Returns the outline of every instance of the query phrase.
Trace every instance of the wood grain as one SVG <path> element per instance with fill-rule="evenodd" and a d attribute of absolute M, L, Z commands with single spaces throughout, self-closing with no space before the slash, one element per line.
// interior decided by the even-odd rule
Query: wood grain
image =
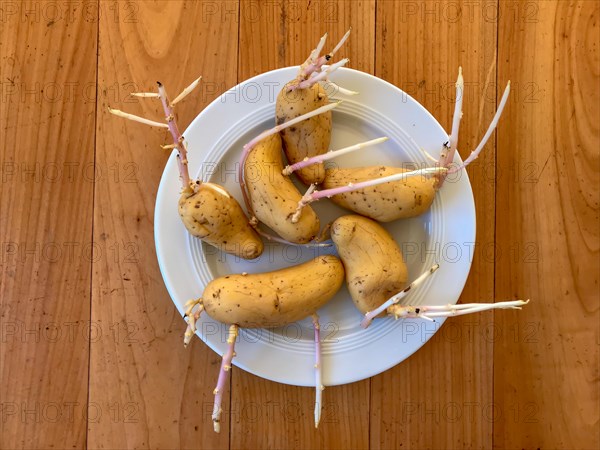
<path fill-rule="evenodd" d="M 232 407 L 239 408 L 240 413 L 232 417 L 231 448 L 345 448 L 368 448 L 368 431 L 369 380 L 347 386 L 326 388 L 323 399 L 323 421 L 319 430 L 315 432 L 313 417 L 314 389 L 281 385 L 256 377 L 239 370 L 234 370 L 232 377 Z M 266 2 L 257 16 L 252 15 L 254 2 L 241 2 L 240 6 L 240 36 L 239 81 L 263 72 L 277 68 L 302 64 L 325 32 L 329 33 L 327 49 L 332 48 L 348 29 L 352 27 L 351 37 L 335 58 L 349 57 L 353 66 L 372 73 L 374 65 L 375 2 Z"/>
<path fill-rule="evenodd" d="M 600 112 L 599 81 L 599 11 L 597 2 L 534 1 L 535 22 L 527 23 L 504 14 L 500 23 L 499 54 L 499 80 L 511 79 L 515 85 L 528 87 L 527 95 L 512 100 L 498 134 L 498 162 L 499 174 L 497 208 L 507 213 L 497 216 L 497 246 L 512 250 L 496 268 L 496 298 L 529 297 L 532 301 L 525 314 L 495 314 L 499 329 L 506 331 L 495 341 L 495 402 L 504 414 L 495 422 L 494 445 L 498 448 L 597 448 L 599 444 L 599 350 L 598 319 L 599 229 L 598 225 Z"/>
<path fill-rule="evenodd" d="M 256 1 L 242 0 L 240 4 L 240 49 L 238 65 L 238 77 L 240 82 L 263 72 L 289 66 L 302 64 L 306 59 L 324 34 L 329 33 L 324 51 L 331 50 L 348 29 L 352 27 L 351 37 L 334 57 L 336 61 L 345 57 L 350 58 L 349 67 L 370 73 L 374 71 L 375 25 L 375 1 L 336 2 L 328 1 L 295 1 L 291 2 L 275 1 L 267 2 L 258 7 Z"/>
<path fill-rule="evenodd" d="M 600 62 L 599 5 L 595 0 L 283 1 L 97 1 L 85 2 L 1 1 L 0 11 L 0 448 L 374 448 L 599 448 L 599 265 Z M 350 67 L 372 73 L 399 86 L 427 107 L 446 129 L 450 127 L 457 67 L 463 65 L 466 87 L 459 150 L 464 157 L 483 135 L 507 79 L 512 81 L 512 94 L 496 135 L 480 159 L 468 169 L 477 207 L 477 244 L 464 243 L 463 257 L 473 256 L 472 272 L 460 301 L 529 297 L 533 300 L 522 312 L 504 311 L 448 320 L 431 341 L 404 363 L 372 379 L 325 390 L 322 425 L 317 432 L 312 426 L 313 390 L 272 383 L 234 368 L 220 436 L 211 431 L 212 392 L 221 358 L 196 338 L 187 350 L 181 344 L 184 322 L 172 305 L 158 269 L 153 242 L 155 192 L 168 155 L 158 147 L 170 139 L 166 133 L 108 115 L 107 105 L 157 119 L 163 115 L 158 102 L 131 98 L 133 90 L 153 90 L 159 78 L 173 95 L 199 75 L 204 76 L 200 89 L 177 107 L 182 129 L 209 102 L 232 85 L 265 71 L 302 62 L 326 30 L 332 44 L 352 25 L 352 36 L 338 56 L 350 56 Z"/>
<path fill-rule="evenodd" d="M 171 141 L 167 132 L 117 118 L 107 113 L 107 105 L 158 120 L 164 115 L 159 102 L 152 99 L 133 101 L 129 94 L 133 91 L 156 91 L 156 80 L 161 80 L 173 97 L 199 75 L 203 75 L 203 87 L 177 106 L 180 128 L 184 129 L 203 107 L 219 94 L 214 86 L 223 83 L 234 86 L 236 78 L 237 32 L 237 3 L 219 5 L 236 14 L 223 17 L 220 12 L 210 15 L 200 2 L 165 1 L 139 4 L 132 21 L 103 17 L 100 23 L 99 87 L 96 165 L 101 168 L 117 166 L 123 178 L 102 178 L 96 183 L 95 196 L 94 238 L 96 242 L 114 242 L 119 251 L 118 258 L 97 261 L 93 266 L 92 321 L 120 330 L 119 335 L 91 343 L 90 401 L 103 405 L 114 405 L 119 414 L 116 420 L 104 420 L 89 424 L 88 447 L 96 448 L 229 448 L 228 425 L 224 424 L 221 435 L 213 432 L 208 406 L 212 407 L 212 389 L 218 373 L 219 356 L 197 339 L 187 350 L 181 345 L 185 324 L 174 307 L 164 286 L 157 263 L 153 242 L 153 223 L 155 194 L 168 154 L 158 146 Z M 213 64 L 216 58 L 234 64 Z M 113 98 L 111 87 L 116 87 L 119 97 Z"/>
<path fill-rule="evenodd" d="M 490 448 L 492 444 L 492 423 L 485 418 L 485 410 L 492 403 L 493 367 L 492 345 L 485 333 L 493 323 L 491 314 L 450 319 L 434 337 L 417 353 L 396 367 L 372 379 L 370 448 Z M 464 159 L 477 144 L 494 113 L 496 96 L 484 96 L 489 91 L 495 92 L 496 36 L 496 22 L 484 20 L 483 4 L 463 2 L 377 2 L 377 54 L 376 75 L 400 87 L 426 107 L 446 129 L 450 131 L 455 95 L 454 85 L 459 65 L 463 67 L 466 86 L 463 101 L 463 118 L 458 149 Z M 494 242 L 494 144 L 492 140 L 480 159 L 468 171 L 475 197 L 477 216 L 477 249 Z M 487 301 L 493 297 L 494 281 L 494 259 L 483 257 L 482 252 L 469 252 L 470 242 L 457 242 L 462 254 L 459 261 L 445 259 L 443 249 L 429 248 L 436 253 L 440 264 L 467 263 L 473 254 L 471 274 L 459 302 Z M 420 331 L 424 340 L 435 328 L 424 323 Z M 440 149 L 426 149 L 436 156 Z"/>
<path fill-rule="evenodd" d="M 0 139 L 2 178 L 0 189 L 0 292 L 1 306 L 0 377 L 1 419 L 0 448 L 20 448 L 81 447 L 85 444 L 88 383 L 88 350 L 93 179 L 94 129 L 95 111 L 94 96 L 87 96 L 86 87 L 95 85 L 97 24 L 75 15 L 71 22 L 46 20 L 38 2 L 3 4 L 0 31 L 0 57 L 2 96 L 0 103 Z"/>

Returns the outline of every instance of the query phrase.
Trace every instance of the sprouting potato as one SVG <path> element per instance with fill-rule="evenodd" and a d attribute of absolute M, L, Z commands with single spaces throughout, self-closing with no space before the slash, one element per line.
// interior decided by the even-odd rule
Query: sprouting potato
<path fill-rule="evenodd" d="M 216 247 L 228 253 L 240 256 L 245 259 L 254 259 L 262 254 L 264 246 L 262 241 L 252 227 L 248 224 L 248 220 L 239 204 L 223 187 L 210 183 L 202 183 L 195 186 L 194 191 L 191 195 L 186 192 L 182 193 L 179 200 L 179 214 L 186 228 L 191 234 Z"/>
<path fill-rule="evenodd" d="M 182 187 L 178 204 L 179 214 L 184 225 L 191 234 L 225 252 L 247 259 L 255 259 L 262 253 L 264 246 L 258 234 L 253 228 L 236 199 L 228 193 L 226 189 L 216 184 L 191 179 L 188 166 L 186 141 L 179 131 L 173 110 L 173 106 L 191 92 L 199 83 L 201 76 L 185 88 L 171 103 L 163 85 L 158 82 L 158 93 L 133 93 L 138 97 L 157 98 L 161 101 L 165 115 L 166 123 L 157 122 L 113 109 L 108 109 L 112 114 L 149 125 L 169 129 L 174 143 L 163 147 L 177 149 L 177 161 Z"/>
<path fill-rule="evenodd" d="M 325 255 L 296 266 L 260 274 L 239 274 L 220 277 L 212 281 L 205 287 L 202 298 L 188 302 L 186 316 L 188 323 L 184 341 L 186 345 L 195 332 L 195 324 L 203 310 L 217 321 L 230 324 L 227 342 L 229 347 L 223 357 L 217 385 L 214 391 L 215 399 L 212 417 L 215 431 L 219 432 L 220 428 L 221 405 L 227 377 L 235 353 L 234 349 L 239 327 L 248 328 L 271 328 L 285 325 L 312 316 L 315 333 L 315 386 L 316 390 L 315 413 L 315 427 L 319 425 L 322 403 L 321 398 L 324 387 L 321 380 L 321 350 L 320 327 L 316 311 L 333 297 L 341 287 L 344 277 L 344 266 L 337 256 Z"/>
<path fill-rule="evenodd" d="M 418 216 L 429 209 L 435 198 L 435 178 L 421 176 L 415 176 L 404 180 L 385 183 L 343 193 L 331 196 L 331 200 L 343 207 L 367 217 L 383 222 L 388 222 L 402 218 L 408 218 Z M 408 170 L 383 166 L 370 166 L 372 167 L 354 168 L 328 169 L 322 186 L 326 189 L 331 189 L 400 173 L 408 172 Z"/>
<path fill-rule="evenodd" d="M 332 111 L 328 111 L 308 119 L 294 126 L 285 129 L 280 132 L 283 142 L 283 148 L 289 162 L 294 163 L 301 161 L 305 158 L 325 153 L 329 148 L 331 137 Z M 318 82 L 307 88 L 287 91 L 291 81 L 279 92 L 276 103 L 276 123 L 280 124 L 321 107 L 329 102 L 328 97 L 323 87 Z M 296 172 L 299 178 L 306 184 L 321 183 L 325 176 L 324 163 L 318 163 L 300 170 Z"/>
<path fill-rule="evenodd" d="M 447 175 L 460 172 L 479 156 L 496 127 L 508 98 L 510 91 L 510 81 L 508 82 L 493 119 L 479 144 L 469 155 L 462 164 L 452 167 L 457 148 L 460 123 L 462 116 L 462 105 L 464 82 L 460 67 L 456 86 L 456 103 L 451 132 L 447 141 L 441 144 L 442 150 L 436 165 L 412 171 L 382 166 L 377 166 L 349 169 L 341 169 L 326 171 L 326 176 L 321 189 L 312 184 L 297 205 L 298 214 L 309 204 L 322 198 L 330 198 L 335 202 L 363 215 L 385 222 L 401 218 L 411 217 L 421 214 L 431 206 L 436 192 L 441 189 Z M 378 139 L 325 154 L 312 157 L 284 168 L 286 174 L 358 149 L 383 139 Z M 429 182 L 426 177 L 433 177 Z M 434 161 L 436 159 L 425 153 Z"/>
<path fill-rule="evenodd" d="M 282 326 L 308 317 L 320 308 L 336 294 L 342 285 L 344 277 L 344 267 L 337 257 L 330 255 L 323 255 L 302 264 L 271 272 L 256 274 L 239 274 L 220 277 L 210 282 L 203 291 L 203 299 L 204 309 L 209 316 L 223 323 L 232 323 L 244 328 L 269 328 Z"/>
<path fill-rule="evenodd" d="M 276 124 L 280 124 L 317 109 L 329 103 L 330 98 L 320 82 L 327 81 L 334 91 L 352 95 L 357 93 L 340 87 L 328 80 L 329 74 L 348 63 L 347 58 L 325 67 L 350 36 L 349 30 L 328 54 L 320 55 L 326 41 L 327 33 L 322 37 L 319 43 L 306 60 L 299 68 L 297 76 L 283 87 L 276 100 Z M 281 131 L 284 150 L 290 164 L 297 163 L 307 158 L 323 154 L 328 150 L 331 138 L 332 115 L 329 111 L 308 119 L 293 127 Z M 321 162 L 312 166 L 300 170 L 296 173 L 305 184 L 317 184 L 322 182 L 324 177 L 324 166 Z"/>
<path fill-rule="evenodd" d="M 384 302 L 393 295 L 401 291 L 406 284 L 408 277 L 407 268 L 400 249 L 392 237 L 383 227 L 373 220 L 359 215 L 346 215 L 335 220 L 331 227 L 331 237 L 342 260 L 345 268 L 347 286 L 356 307 L 364 314 L 374 309 Z"/>
<path fill-rule="evenodd" d="M 303 210 L 297 222 L 292 221 L 298 203 L 302 197 L 290 179 L 282 174 L 283 165 L 282 161 L 281 136 L 277 132 L 259 141 L 248 155 L 244 163 L 244 176 L 252 209 L 257 219 L 269 227 L 286 240 L 293 243 L 302 244 L 310 242 L 319 234 L 320 224 L 319 219 L 314 210 L 310 207 Z"/>

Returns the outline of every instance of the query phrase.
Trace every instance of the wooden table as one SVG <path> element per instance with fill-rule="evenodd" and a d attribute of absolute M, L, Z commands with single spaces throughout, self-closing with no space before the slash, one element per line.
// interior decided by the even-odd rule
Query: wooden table
<path fill-rule="evenodd" d="M 2 183 L 0 187 L 1 379 L 1 448 L 8 448 L 385 448 L 599 448 L 598 206 L 599 196 L 599 4 L 595 1 L 307 1 L 278 2 L 4 1 L 0 2 L 0 135 Z M 497 132 L 481 158 L 468 169 L 477 207 L 477 245 L 462 302 L 532 298 L 524 311 L 501 311 L 452 319 L 414 356 L 383 374 L 361 382 L 326 389 L 322 427 L 315 431 L 312 420 L 313 389 L 278 385 L 234 368 L 221 435 L 213 433 L 210 413 L 219 357 L 197 338 L 187 350 L 181 345 L 184 323 L 169 298 L 158 269 L 153 240 L 155 194 L 168 153 L 158 146 L 170 142 L 166 132 L 109 116 L 107 105 L 148 117 L 161 118 L 159 102 L 132 98 L 130 92 L 154 89 L 156 79 L 164 81 L 173 94 L 201 73 L 203 86 L 177 108 L 183 127 L 224 90 L 261 72 L 302 62 L 326 30 L 335 41 L 352 25 L 352 37 L 340 54 L 351 59 L 350 66 L 376 75 L 411 93 L 449 130 L 457 68 L 462 65 L 467 83 L 460 146 L 463 157 L 477 143 L 492 117 L 506 80 L 512 80 L 512 95 Z"/>

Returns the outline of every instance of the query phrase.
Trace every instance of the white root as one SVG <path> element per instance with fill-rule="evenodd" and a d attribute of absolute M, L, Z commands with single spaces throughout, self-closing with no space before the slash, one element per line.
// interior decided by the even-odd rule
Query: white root
<path fill-rule="evenodd" d="M 322 371 L 321 346 L 319 316 L 315 313 L 313 313 L 312 318 L 314 328 L 315 348 L 315 405 L 314 412 L 315 428 L 318 428 L 321 419 L 322 403 L 322 395 L 325 388 L 322 382 Z"/>
<path fill-rule="evenodd" d="M 457 80 L 455 85 L 456 91 L 455 107 L 453 116 L 451 133 L 446 144 L 442 148 L 440 155 L 438 164 L 442 167 L 447 167 L 453 160 L 457 149 L 460 124 L 463 115 L 462 106 L 464 95 L 464 81 L 462 73 L 462 67 L 459 67 Z M 445 174 L 441 174 L 438 178 L 436 184 L 436 189 L 440 189 L 445 181 Z"/>
<path fill-rule="evenodd" d="M 186 303 L 186 310 L 184 315 L 184 319 L 188 324 L 184 336 L 184 345 L 186 348 L 196 331 L 196 323 L 204 309 L 202 297 L 198 299 L 191 300 Z M 193 311 L 196 306 L 198 306 L 197 311 Z"/>
<path fill-rule="evenodd" d="M 225 387 L 231 367 L 233 357 L 235 356 L 235 342 L 238 336 L 239 328 L 237 325 L 230 325 L 227 340 L 228 347 L 226 353 L 223 355 L 222 360 L 221 368 L 219 373 L 217 385 L 213 392 L 215 396 L 212 418 L 213 422 L 214 431 L 218 433 L 220 432 L 220 421 L 222 410 L 221 404 Z"/>
<path fill-rule="evenodd" d="M 297 220 L 302 209 L 307 205 L 322 198 L 345 193 L 385 183 L 400 181 L 417 176 L 429 176 L 447 172 L 449 170 L 444 167 L 431 167 L 407 172 L 399 173 L 379 178 L 356 183 L 349 183 L 348 185 L 319 191 L 309 189 L 298 203 L 296 211 L 292 218 L 294 224 L 294 218 Z"/>
<path fill-rule="evenodd" d="M 349 37 L 351 33 L 352 29 L 352 27 L 351 26 L 338 43 L 334 48 L 328 55 L 330 58 L 334 56 L 337 52 L 343 45 Z"/>
<path fill-rule="evenodd" d="M 282 171 L 283 175 L 288 176 L 295 171 L 296 171 L 308 166 L 326 161 L 351 152 L 384 142 L 390 139 L 387 137 L 381 137 L 361 143 L 346 147 L 338 150 L 332 151 L 309 158 L 305 158 L 304 160 L 294 164 L 286 166 Z"/>
<path fill-rule="evenodd" d="M 170 104 L 171 107 L 173 107 L 178 103 L 181 101 L 195 89 L 198 85 L 202 78 L 202 76 L 201 76 L 195 80 L 188 86 L 178 95 L 176 97 Z"/>
<path fill-rule="evenodd" d="M 297 223 L 300 217 L 303 207 L 309 204 L 304 201 L 304 197 L 308 198 L 312 195 L 316 188 L 316 184 L 312 183 L 309 187 L 304 195 L 300 201 L 291 219 L 292 223 Z"/>
<path fill-rule="evenodd" d="M 179 130 L 172 107 L 171 107 L 166 90 L 162 83 L 158 82 L 158 92 L 163 108 L 168 127 L 172 137 L 174 146 L 175 144 L 178 152 L 177 162 L 182 184 L 184 190 L 190 189 L 191 185 L 191 181 L 189 173 L 187 155 L 187 145 L 182 135 Z"/>
<path fill-rule="evenodd" d="M 150 92 L 149 93 L 145 92 L 142 92 L 138 93 L 132 93 L 131 95 L 136 97 L 145 98 L 159 98 L 159 97 L 158 93 L 154 93 Z"/>
<path fill-rule="evenodd" d="M 393 305 L 388 309 L 388 313 L 395 316 L 396 319 L 401 318 L 420 318 L 431 321 L 435 318 L 442 317 L 449 317 L 463 315 L 497 309 L 511 309 L 520 310 L 524 305 L 529 304 L 529 299 L 525 301 L 521 300 L 508 301 L 493 303 L 477 303 L 435 306 L 411 306 Z"/>
<path fill-rule="evenodd" d="M 435 272 L 439 268 L 439 264 L 436 264 L 427 271 L 422 274 L 399 293 L 395 295 L 374 310 L 367 313 L 360 324 L 362 328 L 367 328 L 371 323 L 373 319 L 386 310 L 399 302 L 415 288 L 419 286 L 427 277 Z"/>
<path fill-rule="evenodd" d="M 223 188 L 220 186 L 216 184 L 207 182 L 204 182 L 203 185 L 220 194 L 221 195 L 225 196 L 227 198 L 231 198 L 230 194 Z"/>
<path fill-rule="evenodd" d="M 354 91 L 344 88 L 333 82 L 326 78 L 327 86 L 333 88 L 334 92 L 330 97 L 331 99 L 333 95 L 340 94 L 350 96 L 358 95 L 359 93 L 358 91 Z"/>
<path fill-rule="evenodd" d="M 507 102 L 510 91 L 510 81 L 508 81 L 504 92 L 495 115 L 488 128 L 484 136 L 481 141 L 478 145 L 475 150 L 473 150 L 469 156 L 460 167 L 451 169 L 448 173 L 453 173 L 463 169 L 474 160 L 477 158 L 491 136 L 497 125 Z"/>
<path fill-rule="evenodd" d="M 335 54 L 347 40 L 351 32 L 352 28 L 350 28 L 329 54 L 323 56 L 319 56 L 325 44 L 328 34 L 326 33 L 320 40 L 317 46 L 310 54 L 306 61 L 300 66 L 296 80 L 298 82 L 305 80 L 316 72 L 321 72 L 322 68 Z"/>
<path fill-rule="evenodd" d="M 327 39 L 329 33 L 325 33 L 321 38 L 317 46 L 313 51 L 310 56 L 310 59 L 312 63 L 316 63 L 317 59 L 318 59 Z"/>
<path fill-rule="evenodd" d="M 108 111 L 112 114 L 116 116 L 120 117 L 137 122 L 148 125 L 161 128 L 168 128 L 168 124 L 155 121 L 148 119 L 132 114 L 124 112 L 120 110 L 108 107 Z"/>
<path fill-rule="evenodd" d="M 447 148 L 446 146 L 442 152 L 442 156 L 448 159 L 444 165 L 453 160 L 453 156 L 457 149 L 460 126 L 463 115 L 462 107 L 464 95 L 464 79 L 462 73 L 462 67 L 459 67 L 457 80 L 455 85 L 456 89 L 455 110 L 454 110 L 451 133 L 449 137 L 449 143 Z"/>
<path fill-rule="evenodd" d="M 340 61 L 327 67 L 326 69 L 322 70 L 314 76 L 302 81 L 298 84 L 289 86 L 288 90 L 303 89 L 308 88 L 312 86 L 319 81 L 324 80 L 333 72 L 339 68 L 346 65 L 349 61 L 349 58 L 345 58 Z"/>
<path fill-rule="evenodd" d="M 242 166 L 250 150 L 260 141 L 269 136 L 277 133 L 284 129 L 317 115 L 324 113 L 335 108 L 343 102 L 339 101 L 338 102 L 330 103 L 314 110 L 278 125 L 261 133 L 246 144 L 244 146 L 244 151 L 242 154 L 241 162 Z"/>
<path fill-rule="evenodd" d="M 439 161 L 435 158 L 428 152 L 425 149 L 421 148 L 420 149 L 421 151 L 431 162 L 436 163 Z"/>
<path fill-rule="evenodd" d="M 305 79 L 316 70 L 320 67 L 318 62 L 322 59 L 319 56 L 321 52 L 329 33 L 325 33 L 321 38 L 317 46 L 311 52 L 309 56 L 300 66 L 296 79 L 298 82 Z"/>
<path fill-rule="evenodd" d="M 110 113 L 123 118 L 152 126 L 169 129 L 174 143 L 167 145 L 160 145 L 164 149 L 177 149 L 178 153 L 177 162 L 184 192 L 191 190 L 191 180 L 189 174 L 187 156 L 187 146 L 185 141 L 178 128 L 173 110 L 173 106 L 180 101 L 192 91 L 198 84 L 202 77 L 199 77 L 183 90 L 172 103 L 170 103 L 164 86 L 158 81 L 158 93 L 141 92 L 131 94 L 134 96 L 144 98 L 156 98 L 160 99 L 164 110 L 166 123 L 163 123 L 151 120 L 115 109 L 108 108 Z"/>
<path fill-rule="evenodd" d="M 462 73 L 462 67 L 459 67 L 457 80 L 455 85 L 456 89 L 455 111 L 454 111 L 452 128 L 450 138 L 450 155 L 451 157 L 457 148 L 460 124 L 463 114 L 462 110 L 462 106 L 464 95 L 464 81 Z"/>

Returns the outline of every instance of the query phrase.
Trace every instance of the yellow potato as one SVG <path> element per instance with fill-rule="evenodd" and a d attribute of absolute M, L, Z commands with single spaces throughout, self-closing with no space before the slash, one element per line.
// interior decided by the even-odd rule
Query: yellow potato
<path fill-rule="evenodd" d="M 220 322 L 238 325 L 243 328 L 269 328 L 281 326 L 301 320 L 315 312 L 334 296 L 341 287 L 344 277 L 344 268 L 340 260 L 335 256 L 325 255 L 299 265 L 261 274 L 240 274 L 224 276 L 211 281 L 204 290 L 203 297 L 204 309 L 211 317 Z"/>
<path fill-rule="evenodd" d="M 254 229 L 250 226 L 247 218 L 238 202 L 223 187 L 208 183 L 202 183 L 195 186 L 195 192 L 183 192 L 179 200 L 179 214 L 187 230 L 193 235 L 225 252 L 247 259 L 253 259 L 259 256 L 263 251 L 264 246 L 262 241 Z"/>
<path fill-rule="evenodd" d="M 400 249 L 394 240 L 384 228 L 373 220 L 357 215 L 348 215 L 340 217 L 334 221 L 331 227 L 331 237 L 344 264 L 348 289 L 357 308 L 364 314 L 375 309 L 392 296 L 401 291 L 407 283 L 408 277 L 407 269 Z"/>
<path fill-rule="evenodd" d="M 244 164 L 244 177 L 252 208 L 257 219 L 272 229 L 283 238 L 290 242 L 302 244 L 310 242 L 319 233 L 320 225 L 318 217 L 312 208 L 306 206 L 302 211 L 297 222 L 293 223 L 292 218 L 302 197 L 290 179 L 282 174 L 281 138 L 278 133 L 263 139 L 251 150 Z"/>
<path fill-rule="evenodd" d="M 436 192 L 434 188 L 435 179 L 419 176 L 415 176 L 402 181 L 391 182 L 332 196 L 331 200 L 343 207 L 381 222 L 387 222 L 402 218 L 410 218 L 421 214 L 427 210 L 433 202 Z M 322 185 L 323 189 L 345 186 L 349 184 L 409 171 L 405 169 L 380 166 L 372 166 L 360 168 L 340 168 L 327 170 L 325 179 Z"/>
<path fill-rule="evenodd" d="M 290 164 L 297 163 L 307 157 L 317 156 L 329 150 L 331 135 L 332 111 L 327 111 L 284 130 L 280 131 L 283 141 L 283 148 Z M 312 111 L 329 103 L 328 97 L 321 84 L 317 83 L 309 88 L 287 91 L 287 85 L 279 93 L 276 103 L 276 123 L 280 124 Z M 299 170 L 295 173 L 306 184 L 314 183 L 318 184 L 322 182 L 325 176 L 324 163 L 319 163 Z"/>

